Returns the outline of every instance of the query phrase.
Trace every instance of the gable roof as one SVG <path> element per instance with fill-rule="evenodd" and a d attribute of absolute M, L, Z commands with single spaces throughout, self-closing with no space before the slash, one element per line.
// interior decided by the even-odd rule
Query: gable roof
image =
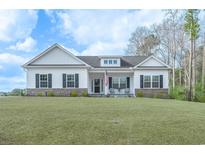
<path fill-rule="evenodd" d="M 157 58 L 153 55 L 148 56 L 146 59 L 145 59 L 136 65 L 134 68 L 166 68 L 170 69 L 171 67 L 163 62 L 163 61 Z M 164 66 L 142 66 L 143 64 L 147 62 L 147 61 L 151 59 L 152 58 Z"/>
<path fill-rule="evenodd" d="M 53 50 L 52 49 L 56 48 L 57 47 L 67 54 L 69 55 L 80 62 L 85 66 L 89 66 L 89 65 L 80 59 L 78 58 L 62 46 L 56 43 L 54 44 L 50 47 L 38 55 L 36 56 L 32 59 L 23 65 L 23 67 L 26 67 L 30 65 L 38 59 L 49 52 Z M 36 66 L 38 65 L 33 65 Z"/>
<path fill-rule="evenodd" d="M 133 67 L 135 66 L 146 59 L 147 58 L 150 56 L 115 56 L 115 58 L 119 58 L 121 61 L 121 66 L 119 67 L 127 68 L 125 67 L 129 68 L 127 67 Z M 91 66 L 97 68 L 102 68 L 100 60 L 101 60 L 101 56 L 76 56 L 80 59 Z M 109 58 L 108 55 L 107 57 Z"/>
<path fill-rule="evenodd" d="M 152 55 L 148 56 L 108 56 L 76 56 L 74 55 L 65 48 L 62 46 L 56 43 L 29 61 L 22 66 L 25 68 L 29 66 L 63 66 L 61 67 L 66 66 L 76 67 L 84 66 L 96 68 L 106 68 L 102 66 L 101 65 L 101 59 L 104 58 L 112 58 L 112 57 L 121 59 L 120 60 L 120 64 L 121 64 L 120 68 L 130 68 L 130 67 L 137 68 L 159 68 L 169 68 L 171 67 L 164 63 L 160 60 Z M 31 64 L 41 57 L 47 53 L 51 51 L 55 48 L 56 47 L 57 47 L 67 54 L 69 55 L 80 62 L 80 64 Z M 156 66 L 140 66 L 142 65 L 151 58 L 153 58 L 157 61 L 163 65 L 163 66 L 158 67 Z M 114 66 L 112 67 L 108 67 L 111 68 L 118 68 L 120 67 Z"/>

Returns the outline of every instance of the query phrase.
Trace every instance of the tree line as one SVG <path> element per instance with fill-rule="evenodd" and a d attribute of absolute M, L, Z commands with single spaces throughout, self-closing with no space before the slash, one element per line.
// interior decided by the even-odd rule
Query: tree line
<path fill-rule="evenodd" d="M 153 54 L 158 57 L 172 68 L 170 72 L 170 97 L 193 101 L 198 101 L 205 102 L 205 36 L 203 32 L 203 25 L 200 24 L 199 15 L 203 10 L 192 9 L 186 10 L 179 10 L 164 10 L 164 16 L 162 22 L 159 24 L 155 24 L 149 27 L 137 27 L 135 31 L 132 33 L 128 43 L 126 51 L 128 55 L 148 55 Z"/>

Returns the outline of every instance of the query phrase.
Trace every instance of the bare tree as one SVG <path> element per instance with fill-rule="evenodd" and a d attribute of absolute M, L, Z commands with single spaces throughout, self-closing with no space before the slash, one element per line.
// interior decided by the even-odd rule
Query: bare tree
<path fill-rule="evenodd" d="M 178 51 L 177 42 L 177 32 L 178 32 L 180 28 L 179 24 L 180 22 L 179 23 L 180 18 L 180 14 L 179 10 L 175 9 L 177 10 L 167 10 L 166 13 L 167 22 L 169 23 L 170 27 L 171 36 L 172 40 L 171 52 L 172 62 L 172 85 L 174 89 L 175 85 L 175 73 L 176 63 L 177 49 Z"/>
<path fill-rule="evenodd" d="M 171 57 L 170 58 L 171 54 L 171 40 L 170 33 L 171 35 L 169 28 L 170 30 L 170 26 L 167 23 L 165 19 L 162 24 L 156 25 L 154 25 L 152 26 L 154 33 L 159 40 L 160 42 L 156 51 L 157 53 L 156 55 L 160 57 L 165 63 L 169 65 L 171 64 L 171 59 L 170 61 Z"/>
<path fill-rule="evenodd" d="M 127 53 L 133 55 L 147 55 L 151 54 L 153 49 L 159 44 L 159 41 L 157 37 L 151 32 L 149 28 L 145 27 L 138 27 L 137 29 L 136 27 L 135 33 L 134 31 L 131 35 L 131 39 L 130 37 L 128 46 L 127 50 Z"/>
<path fill-rule="evenodd" d="M 176 61 L 179 68 L 179 85 L 182 86 L 182 82 L 186 83 L 185 82 L 184 80 L 183 82 L 182 75 L 183 73 L 184 75 L 185 76 L 185 72 L 183 72 L 183 70 L 185 71 L 185 68 L 182 66 L 184 66 L 183 62 L 184 62 L 183 60 L 187 52 L 188 52 L 187 47 L 187 41 L 184 29 L 183 30 L 183 25 L 180 25 L 181 28 L 178 29 L 177 34 L 177 38 L 178 52 L 176 52 Z M 183 78 L 185 79 L 185 77 Z"/>

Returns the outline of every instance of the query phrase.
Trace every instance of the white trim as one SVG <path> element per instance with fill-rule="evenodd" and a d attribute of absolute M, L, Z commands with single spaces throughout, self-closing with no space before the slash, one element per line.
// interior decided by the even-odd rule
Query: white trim
<path fill-rule="evenodd" d="M 146 62 L 150 59 L 153 58 L 157 61 L 168 68 L 165 69 L 170 68 L 168 69 L 172 68 L 168 65 L 164 63 L 164 62 L 157 58 L 153 55 L 150 56 L 135 66 L 132 68 L 138 68 L 138 66 L 140 66 Z M 161 68 L 157 68 L 155 69 L 159 69 Z M 146 68 L 141 68 L 144 69 Z M 152 69 L 153 69 L 153 68 L 152 67 Z"/>
<path fill-rule="evenodd" d="M 107 73 L 134 73 L 134 71 L 124 70 L 125 71 L 121 70 L 117 71 L 118 70 L 114 71 L 116 70 L 108 71 L 107 69 Z M 105 71 L 106 70 L 102 71 L 104 70 L 99 71 L 101 70 L 97 71 L 91 70 L 92 71 L 88 71 L 88 73 L 104 73 Z"/>
<path fill-rule="evenodd" d="M 67 89 L 72 88 L 76 88 L 75 85 L 76 81 L 75 83 L 75 72 L 74 74 L 72 73 L 68 74 L 64 73 L 62 74 L 66 74 L 66 88 L 69 88 Z M 74 79 L 74 86 L 72 87 L 68 87 L 68 75 L 73 75 Z"/>
<path fill-rule="evenodd" d="M 143 84 L 143 88 L 139 88 L 141 89 L 163 89 L 164 88 L 160 88 L 160 75 L 143 75 Z M 159 87 L 155 87 L 153 88 L 152 82 L 153 84 L 153 76 L 158 76 L 159 77 L 158 86 Z M 144 82 L 145 84 L 144 77 L 146 76 L 150 76 L 150 87 L 146 87 L 146 88 L 144 86 L 145 85 Z"/>
<path fill-rule="evenodd" d="M 90 68 L 87 66 L 27 66 L 24 68 Z"/>
<path fill-rule="evenodd" d="M 144 87 L 147 88 L 152 88 L 152 75 L 143 75 L 143 89 Z M 150 83 L 150 87 L 145 87 L 145 83 Z M 150 79 L 150 81 L 145 81 L 145 77 L 149 77 Z"/>
<path fill-rule="evenodd" d="M 83 64 L 85 64 L 87 66 L 92 67 L 86 63 L 78 58 L 73 54 L 66 49 L 60 45 L 56 43 L 55 44 L 51 46 L 47 49 L 38 55 L 36 56 L 32 59 L 23 65 L 21 66 L 25 68 L 29 66 L 28 65 L 35 61 L 44 55 L 49 52 L 56 47 L 57 47 L 63 51 L 68 54 L 72 57 L 77 60 Z"/>
<path fill-rule="evenodd" d="M 48 74 L 39 74 L 39 88 L 36 89 L 48 89 L 48 83 L 49 85 L 48 80 Z M 40 76 L 42 75 L 46 75 L 47 77 L 47 82 L 46 80 L 47 84 L 47 87 L 41 87 L 41 77 Z"/>
<path fill-rule="evenodd" d="M 138 68 L 134 68 L 134 70 L 170 70 L 172 68 L 162 68 L 164 67 L 160 68 L 153 68 L 155 67 L 150 68 L 152 67 L 142 68 L 136 67 Z"/>

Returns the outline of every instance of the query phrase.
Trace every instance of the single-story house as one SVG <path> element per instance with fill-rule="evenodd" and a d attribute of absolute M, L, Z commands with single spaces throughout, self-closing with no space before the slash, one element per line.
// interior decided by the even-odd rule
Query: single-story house
<path fill-rule="evenodd" d="M 156 95 L 167 95 L 169 87 L 169 71 L 170 67 L 159 59 L 152 55 L 148 56 L 75 56 L 64 47 L 58 44 L 55 44 L 50 47 L 26 63 L 22 66 L 26 72 L 27 88 L 27 95 L 37 95 L 41 93 L 46 96 L 49 91 L 56 95 L 69 96 L 71 91 L 75 89 L 79 94 L 86 90 L 89 95 L 106 95 L 131 95 L 135 96 L 137 93 L 141 93 L 145 96 Z"/>

